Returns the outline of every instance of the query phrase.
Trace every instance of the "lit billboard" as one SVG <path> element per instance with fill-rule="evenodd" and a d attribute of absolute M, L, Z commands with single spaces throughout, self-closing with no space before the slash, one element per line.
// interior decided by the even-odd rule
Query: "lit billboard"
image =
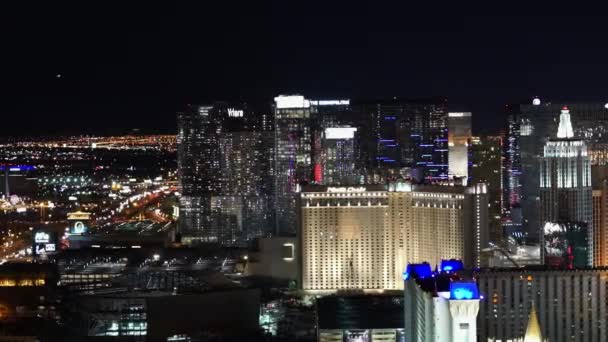
<path fill-rule="evenodd" d="M 546 222 L 543 228 L 543 238 L 544 264 L 552 266 L 566 268 L 570 269 L 588 266 L 588 256 L 587 225 L 582 222 Z"/>
<path fill-rule="evenodd" d="M 33 237 L 32 254 L 35 256 L 41 256 L 54 253 L 57 250 L 55 234 L 51 232 L 43 230 L 38 230 L 34 232 Z"/>
<path fill-rule="evenodd" d="M 353 139 L 356 131 L 357 131 L 357 128 L 353 127 L 333 127 L 329 128 L 325 128 L 325 138 L 328 139 Z"/>

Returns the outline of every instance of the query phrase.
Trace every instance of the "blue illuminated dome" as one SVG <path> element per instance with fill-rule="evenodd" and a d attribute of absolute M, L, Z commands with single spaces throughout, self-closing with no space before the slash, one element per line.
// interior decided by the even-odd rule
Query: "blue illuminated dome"
<path fill-rule="evenodd" d="M 430 264 L 426 263 L 419 264 L 408 264 L 406 270 L 404 273 L 404 280 L 408 280 L 411 276 L 415 279 L 423 279 L 428 278 L 432 276 L 432 272 Z"/>
<path fill-rule="evenodd" d="M 454 272 L 464 269 L 463 264 L 461 260 L 449 259 L 451 260 L 442 260 L 441 263 L 440 270 L 443 272 Z"/>
<path fill-rule="evenodd" d="M 457 281 L 450 284 L 450 299 L 460 300 L 464 300 L 479 299 L 480 297 L 478 288 L 476 282 L 467 282 Z"/>

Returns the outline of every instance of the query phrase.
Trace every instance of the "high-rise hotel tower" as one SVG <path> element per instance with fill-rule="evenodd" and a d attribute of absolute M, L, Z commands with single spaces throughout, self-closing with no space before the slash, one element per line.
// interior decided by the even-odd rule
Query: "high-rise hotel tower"
<path fill-rule="evenodd" d="M 564 106 L 561 111 L 559 125 L 557 133 L 557 138 L 547 141 L 544 148 L 544 155 L 540 162 L 540 196 L 541 202 L 540 214 L 541 222 L 553 222 L 560 221 L 579 222 L 587 225 L 589 251 L 593 251 L 593 217 L 591 171 L 591 167 L 585 142 L 575 138 L 568 107 Z M 592 266 L 593 260 L 592 253 L 590 253 L 588 265 Z M 541 242 L 543 237 L 541 233 Z"/>
<path fill-rule="evenodd" d="M 211 105 L 189 106 L 185 111 L 178 114 L 178 167 L 181 195 L 179 205 L 180 211 L 179 228 L 184 244 L 213 243 L 230 246 L 244 246 L 253 238 L 269 234 L 269 227 L 272 227 L 271 199 L 272 189 L 272 166 L 271 161 L 272 145 L 272 136 L 268 130 L 267 117 L 258 113 L 245 103 L 232 103 L 218 102 Z"/>
<path fill-rule="evenodd" d="M 479 253 L 488 244 L 488 196 L 485 184 L 479 184 L 474 187 L 457 187 L 413 185 L 407 182 L 395 182 L 387 186 L 379 185 L 330 187 L 324 186 L 304 186 L 298 198 L 299 219 L 298 236 L 300 259 L 300 285 L 306 291 L 333 291 L 341 289 L 394 290 L 403 288 L 403 273 L 407 264 L 426 261 L 436 266 L 443 259 L 463 259 L 468 266 L 480 266 Z"/>

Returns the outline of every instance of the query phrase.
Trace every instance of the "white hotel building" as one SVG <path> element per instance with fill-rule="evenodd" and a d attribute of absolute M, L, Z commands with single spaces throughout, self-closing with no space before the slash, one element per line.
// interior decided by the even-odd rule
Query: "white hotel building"
<path fill-rule="evenodd" d="M 403 273 L 407 264 L 427 261 L 434 265 L 439 264 L 442 259 L 462 259 L 467 266 L 478 266 L 480 250 L 488 246 L 488 219 L 487 188 L 482 184 L 472 187 L 419 186 L 404 182 L 387 185 L 374 185 L 347 187 L 305 186 L 300 192 L 298 200 L 298 241 L 300 245 L 299 284 L 303 290 L 311 292 L 329 292 L 339 290 L 357 289 L 370 291 L 403 289 Z"/>

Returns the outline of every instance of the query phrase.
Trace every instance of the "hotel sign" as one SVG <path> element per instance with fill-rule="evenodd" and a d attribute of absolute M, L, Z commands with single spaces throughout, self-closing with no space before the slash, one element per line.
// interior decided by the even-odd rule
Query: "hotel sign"
<path fill-rule="evenodd" d="M 231 117 L 243 117 L 244 115 L 244 110 L 239 110 L 232 108 L 228 108 L 228 116 Z"/>
<path fill-rule="evenodd" d="M 44 232 L 36 232 L 34 238 L 34 242 L 37 243 L 49 243 L 50 241 L 50 236 L 48 233 Z"/>
<path fill-rule="evenodd" d="M 341 193 L 345 192 L 349 193 L 358 192 L 365 192 L 367 188 L 363 187 L 328 187 L 327 190 L 327 192 L 332 193 Z"/>

